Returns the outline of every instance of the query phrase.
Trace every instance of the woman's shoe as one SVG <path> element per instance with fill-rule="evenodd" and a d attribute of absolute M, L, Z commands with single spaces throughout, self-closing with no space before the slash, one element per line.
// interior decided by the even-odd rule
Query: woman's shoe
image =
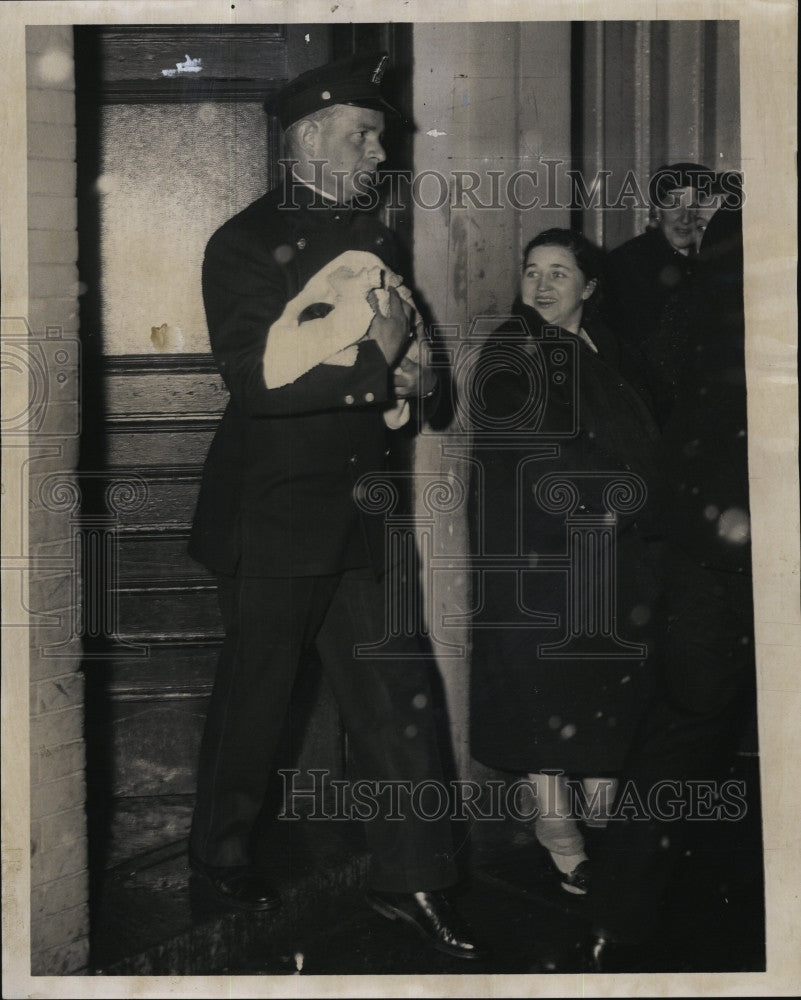
<path fill-rule="evenodd" d="M 591 865 L 589 860 L 585 860 L 569 873 L 558 872 L 561 881 L 561 885 L 564 890 L 572 894 L 584 896 L 588 893 L 589 889 L 591 873 Z"/>

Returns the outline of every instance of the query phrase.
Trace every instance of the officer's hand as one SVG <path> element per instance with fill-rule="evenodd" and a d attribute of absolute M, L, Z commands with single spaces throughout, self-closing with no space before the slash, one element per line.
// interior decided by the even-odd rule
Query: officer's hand
<path fill-rule="evenodd" d="M 403 398 L 432 395 L 437 386 L 437 379 L 434 372 L 420 357 L 418 341 L 412 341 L 411 347 L 403 356 L 393 372 L 393 384 L 396 397 Z"/>
<path fill-rule="evenodd" d="M 388 288 L 388 315 L 384 316 L 379 309 L 378 302 L 374 292 L 368 293 L 367 300 L 375 311 L 375 315 L 367 331 L 367 337 L 376 341 L 382 352 L 388 365 L 392 366 L 407 343 L 409 336 L 409 322 L 400 297 L 394 288 Z"/>

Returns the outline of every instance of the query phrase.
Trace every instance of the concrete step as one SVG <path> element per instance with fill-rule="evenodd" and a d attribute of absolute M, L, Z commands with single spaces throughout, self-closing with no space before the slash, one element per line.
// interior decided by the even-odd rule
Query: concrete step
<path fill-rule="evenodd" d="M 92 972 L 111 975 L 213 975 L 247 963 L 269 940 L 271 952 L 283 937 L 290 941 L 293 931 L 309 912 L 319 912 L 332 902 L 361 895 L 370 862 L 359 833 L 351 824 L 303 824 L 276 824 L 267 847 L 266 867 L 283 900 L 280 910 L 260 915 L 229 910 L 189 868 L 186 841 L 180 841 L 142 855 L 106 873 L 93 913 Z"/>

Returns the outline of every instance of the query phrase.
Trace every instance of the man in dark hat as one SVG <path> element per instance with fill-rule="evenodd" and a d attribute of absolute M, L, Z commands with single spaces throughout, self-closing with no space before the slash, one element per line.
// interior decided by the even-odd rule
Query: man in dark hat
<path fill-rule="evenodd" d="M 662 329 L 665 311 L 687 283 L 693 271 L 698 247 L 703 234 L 704 222 L 713 212 L 718 180 L 713 170 L 700 164 L 679 162 L 658 168 L 651 177 L 649 184 L 650 215 L 647 230 L 614 250 L 609 255 L 605 309 L 608 324 L 620 333 L 631 357 L 640 360 L 640 378 L 651 397 L 660 423 L 666 419 L 671 397 L 674 348 Z"/>
<path fill-rule="evenodd" d="M 225 223 L 209 240 L 203 264 L 203 292 L 212 351 L 231 396 L 206 460 L 189 553 L 217 575 L 225 635 L 200 753 L 198 791 L 190 839 L 191 866 L 229 904 L 249 910 L 270 910 L 280 902 L 253 855 L 253 837 L 297 669 L 305 648 L 315 646 L 340 708 L 359 779 L 414 784 L 442 777 L 425 657 L 417 636 L 389 634 L 387 574 L 383 514 L 370 515 L 356 494 L 359 478 L 386 469 L 393 430 L 408 420 L 413 400 L 435 392 L 436 376 L 418 361 L 413 299 L 398 273 L 398 251 L 392 233 L 358 203 L 385 157 L 381 141 L 387 104 L 379 90 L 386 55 L 327 65 L 304 74 L 281 90 L 276 109 L 286 137 L 287 170 L 283 183 Z M 373 858 L 369 902 L 381 914 L 411 924 L 437 948 L 456 957 L 476 958 L 477 948 L 443 891 L 457 880 L 449 822 L 417 816 L 406 799 L 402 821 L 387 819 L 385 806 L 364 826 Z M 381 644 L 381 657 L 365 655 L 357 648 Z"/>
<path fill-rule="evenodd" d="M 666 552 L 664 616 L 668 622 L 654 696 L 643 715 L 621 771 L 613 818 L 597 846 L 588 910 L 589 933 L 574 952 L 555 962 L 559 971 L 638 972 L 686 967 L 687 955 L 669 951 L 659 933 L 665 929 L 665 901 L 676 866 L 693 833 L 715 861 L 714 828 L 745 819 L 747 810 L 757 804 L 756 790 L 730 778 L 737 748 L 755 717 L 755 674 L 746 420 L 745 325 L 743 294 L 742 211 L 725 203 L 711 219 L 700 249 L 698 267 L 685 293 L 692 304 L 687 320 L 695 349 L 682 360 L 677 401 L 662 435 L 661 456 L 667 473 L 664 486 Z M 751 823 L 737 839 L 736 869 L 752 865 L 759 835 Z"/>

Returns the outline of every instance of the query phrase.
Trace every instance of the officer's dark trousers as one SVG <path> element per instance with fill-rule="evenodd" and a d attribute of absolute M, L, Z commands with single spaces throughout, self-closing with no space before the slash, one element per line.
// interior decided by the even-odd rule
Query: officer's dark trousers
<path fill-rule="evenodd" d="M 385 587 L 367 570 L 349 570 L 340 575 L 296 578 L 219 578 L 219 596 L 226 636 L 220 658 L 200 753 L 197 800 L 190 839 L 190 855 L 212 867 L 250 865 L 252 834 L 263 803 L 277 744 L 304 647 L 315 645 L 337 702 L 349 739 L 357 780 L 418 782 L 442 778 L 427 670 L 431 661 L 420 657 L 421 647 L 416 636 L 393 637 L 392 659 L 354 656 L 355 646 L 382 641 L 387 620 Z M 404 892 L 440 889 L 456 881 L 449 819 L 426 820 L 404 807 L 405 819 L 366 819 L 364 825 L 373 860 L 371 883 L 378 890 Z M 426 805 L 429 815 L 440 811 Z"/>
<path fill-rule="evenodd" d="M 620 777 L 616 806 L 620 807 L 627 788 L 629 792 L 624 819 L 611 819 L 597 855 L 589 910 L 596 933 L 623 943 L 640 943 L 653 936 L 658 926 L 667 885 L 676 858 L 690 831 L 690 821 L 721 822 L 709 814 L 708 802 L 694 802 L 691 782 L 716 782 L 724 776 L 735 752 L 744 710 L 753 692 L 753 615 L 750 577 L 705 568 L 674 551 L 669 558 L 666 599 L 668 624 L 659 690 L 641 722 Z M 638 815 L 640 802 L 648 808 L 649 801 L 657 806 L 648 821 Z M 696 816 L 685 821 L 671 817 L 691 816 L 695 809 Z M 655 788 L 665 788 L 655 798 Z"/>

